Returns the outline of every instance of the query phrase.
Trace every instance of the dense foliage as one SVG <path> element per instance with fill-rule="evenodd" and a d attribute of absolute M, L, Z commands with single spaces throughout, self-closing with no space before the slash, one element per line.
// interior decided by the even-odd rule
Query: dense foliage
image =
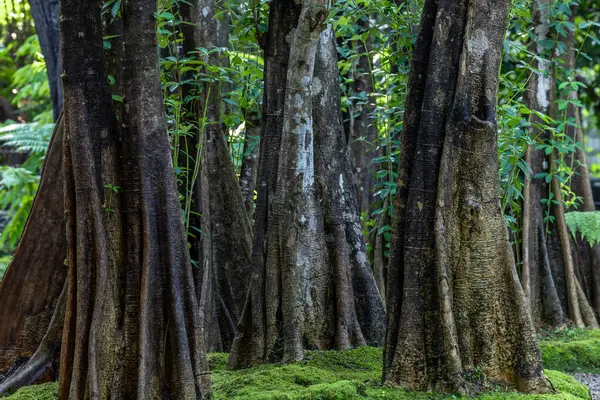
<path fill-rule="evenodd" d="M 17 248 L 40 186 L 44 161 L 55 158 L 66 219 L 48 218 L 67 231 L 67 244 L 51 242 L 60 269 L 42 315 L 48 327 L 41 346 L 45 368 L 58 360 L 57 339 L 95 354 L 96 349 L 83 341 L 107 344 L 106 355 L 117 354 L 120 331 L 103 332 L 99 318 L 113 318 L 128 329 L 140 323 L 142 333 L 125 332 L 133 344 L 158 325 L 166 333 L 156 340 L 184 350 L 192 341 L 187 391 L 204 396 L 195 379 L 210 384 L 203 356 L 219 346 L 237 356 L 236 340 L 255 340 L 254 325 L 268 325 L 264 332 L 294 330 L 292 346 L 283 338 L 267 336 L 265 350 L 240 371 L 227 370 L 225 352 L 208 355 L 215 399 L 401 399 L 458 398 L 382 386 L 382 350 L 371 346 L 385 344 L 384 376 L 396 347 L 414 345 L 406 331 L 414 328 L 417 355 L 391 373 L 423 362 L 421 389 L 476 395 L 483 399 L 589 399 L 587 389 L 563 372 L 600 372 L 599 331 L 566 328 L 567 322 L 597 328 L 600 303 L 597 267 L 600 257 L 600 212 L 593 212 L 588 178 L 600 172 L 600 164 L 585 165 L 600 151 L 589 146 L 600 127 L 600 11 L 592 0 L 511 0 L 507 34 L 496 23 L 489 37 L 496 41 L 487 56 L 501 55 L 501 68 L 471 74 L 498 90 L 497 104 L 478 103 L 482 85 L 441 84 L 429 58 L 432 79 L 419 88 L 414 67 L 424 55 L 435 60 L 435 46 L 421 43 L 424 35 L 444 24 L 429 18 L 424 0 L 339 0 L 329 4 L 322 17 L 335 34 L 336 64 L 331 62 L 335 104 L 315 103 L 324 82 L 297 72 L 317 56 L 293 53 L 305 44 L 291 46 L 286 87 L 279 88 L 286 96 L 276 150 L 267 127 L 270 72 L 267 39 L 273 2 L 261 0 L 214 2 L 217 30 L 204 47 L 188 48 L 199 40 L 197 29 L 190 35 L 190 4 L 185 0 L 161 0 L 147 8 L 145 54 L 135 54 L 131 41 L 137 34 L 124 0 L 105 0 L 94 36 L 76 43 L 95 42 L 100 61 L 96 73 L 82 74 L 73 53 L 62 53 L 75 73 L 90 79 L 85 89 L 65 71 L 66 125 L 54 125 L 51 98 L 56 85 L 46 71 L 44 34 L 36 35 L 28 2 L 0 0 L 0 279 L 25 246 Z M 463 84 L 473 55 L 470 29 L 475 17 L 465 14 L 460 42 L 463 52 L 449 67 Z M 21 389 L 11 399 L 56 399 L 56 384 Z M 424 115 L 410 119 L 413 107 L 422 113 L 421 102 L 449 111 L 427 129 Z M 237 195 L 238 179 L 246 209 L 217 209 L 214 203 Z M 317 47 L 318 31 L 300 17 L 297 28 L 284 38 L 290 44 L 307 28 Z M 156 78 L 152 101 L 142 107 L 145 82 L 137 81 L 145 73 Z M 512 389 L 543 393 L 547 389 L 533 328 L 537 327 L 550 393 L 535 395 L 511 393 Z M 469 176 L 468 166 L 481 173 L 488 163 L 491 189 Z M 319 106 L 336 112 L 324 117 L 332 126 L 314 128 Z M 244 306 L 233 312 L 229 300 L 250 287 Z M 487 145 L 469 147 L 469 135 L 489 132 Z M 531 217 L 531 186 L 538 183 L 544 194 L 534 198 L 538 217 Z M 245 236 L 225 237 L 229 227 L 248 227 Z M 307 321 L 323 310 L 335 323 Z M 371 322 L 386 339 L 366 339 Z M 63 296 L 57 298 L 63 277 L 63 259 L 69 270 Z M 87 103 L 89 86 L 99 86 L 101 94 Z M 48 151 L 52 136 L 60 138 L 60 151 Z M 538 304 L 555 301 L 559 304 L 547 314 Z M 426 99 L 410 103 L 410 95 L 422 89 Z M 154 150 L 153 174 L 142 167 Z M 284 320 L 302 307 L 302 322 Z M 420 231 L 413 236 L 400 234 L 404 224 Z M 207 195 L 222 182 L 224 197 Z M 435 164 L 425 178 L 413 170 Z M 212 334 L 219 336 L 217 345 L 201 343 Z M 314 247 L 293 247 L 318 236 Z M 248 257 L 226 259 L 225 253 L 237 251 Z M 164 379 L 165 361 L 152 372 Z M 148 344 L 139 359 L 159 350 Z M 74 351 L 60 369 L 78 361 Z M 215 154 L 228 163 L 208 165 Z M 147 303 L 155 292 L 162 308 Z M 248 197 L 244 194 L 245 179 L 253 180 Z M 16 275 L 12 266 L 0 288 Z M 79 391 L 79 369 L 73 368 L 74 381 Z M 543 245 L 529 244 L 532 231 Z M 482 165 L 468 165 L 467 152 Z M 87 318 L 75 332 L 68 325 Z M 542 319 L 555 311 L 556 324 Z M 253 213 L 263 205 L 263 222 Z M 23 295 L 36 297 L 34 284 Z M 128 56 L 140 62 L 121 66 Z M 248 278 L 234 288 L 229 280 Z M 282 359 L 291 363 L 255 365 Z M 509 0 L 498 9 L 507 16 Z M 459 107 L 473 107 L 458 118 Z M 214 244 L 226 237 L 232 246 Z M 147 310 L 140 318 L 130 308 Z M 431 42 L 447 51 L 451 44 Z M 493 382 L 486 373 L 500 372 Z M 320 280 L 343 281 L 326 286 Z M 545 260 L 538 269 L 537 252 Z M 446 343 L 429 345 L 442 336 Z M 212 7 L 200 10 L 206 19 Z M 390 323 L 384 327 L 386 305 Z M 297 2 L 289 7 L 311 8 Z M 38 214 L 58 205 L 56 200 Z M 314 344 L 306 338 L 316 331 Z M 421 141 L 438 134 L 429 144 Z"/>
<path fill-rule="evenodd" d="M 551 8 L 551 38 L 539 44 L 544 51 L 540 53 L 532 49 L 533 31 L 530 1 L 517 0 L 513 3 L 510 26 L 505 43 L 499 102 L 499 134 L 500 180 L 502 187 L 502 207 L 516 244 L 520 241 L 522 192 L 524 179 L 531 176 L 524 155 L 529 144 L 542 148 L 549 154 L 556 149 L 560 155 L 559 166 L 550 173 L 533 178 L 549 180 L 557 173 L 567 204 L 576 208 L 580 201 L 570 188 L 570 182 L 578 167 L 569 158 L 569 154 L 584 145 L 566 134 L 567 127 L 578 124 L 573 118 L 567 118 L 567 105 L 582 107 L 586 130 L 595 130 L 598 69 L 597 56 L 599 13 L 593 6 L 579 0 L 553 1 Z M 376 178 L 370 212 L 362 217 L 371 235 L 382 235 L 389 248 L 390 224 L 376 224 L 378 216 L 391 213 L 391 200 L 396 190 L 396 171 L 399 153 L 399 141 L 411 54 L 418 27 L 422 2 L 418 0 L 398 3 L 386 0 L 360 0 L 334 3 L 329 20 L 335 28 L 338 44 L 342 110 L 348 126 L 364 108 L 368 111 L 370 122 L 378 131 L 376 140 L 365 144 L 373 150 L 371 174 Z M 181 50 L 182 35 L 178 1 L 161 1 L 157 17 L 165 103 L 172 140 L 175 171 L 180 183 L 183 210 L 190 235 L 198 235 L 199 227 L 188 226 L 194 177 L 199 172 L 189 165 L 198 165 L 201 149 L 183 148 L 181 137 L 203 132 L 205 126 L 218 121 L 190 120 L 185 114 L 187 104 L 203 101 L 200 93 L 190 93 L 183 99 L 180 87 L 191 82 L 216 81 L 221 83 L 224 101 L 221 120 L 227 127 L 231 155 L 238 173 L 243 159 L 258 145 L 258 137 L 247 137 L 244 132 L 260 114 L 262 98 L 263 61 L 259 40 L 266 30 L 268 3 L 229 2 L 218 12 L 218 18 L 230 25 L 229 46 L 210 50 L 198 48 L 185 55 Z M 0 191 L 5 194 L 1 205 L 15 221 L 6 228 L 0 243 L 8 253 L 14 248 L 36 188 L 36 177 L 41 165 L 40 152 L 47 142 L 51 117 L 48 86 L 43 61 L 36 36 L 25 36 L 32 31 L 27 6 L 21 6 L 19 13 L 7 6 L 0 17 L 7 19 L 1 26 L 6 30 L 4 42 L 0 41 L 0 75 L 4 81 L 0 95 L 10 98 L 23 121 L 37 121 L 39 126 L 3 128 L 0 133 L 3 146 L 16 146 L 27 151 L 30 145 L 35 147 L 32 160 L 20 170 L 3 167 Z M 532 63 L 535 58 L 553 63 L 559 90 L 559 115 L 553 118 L 528 108 L 524 95 L 531 75 L 538 73 Z M 530 115 L 540 117 L 542 128 L 553 132 L 552 139 L 547 143 L 530 136 L 530 127 L 540 122 L 530 122 Z M 226 67 L 209 66 L 200 76 L 210 51 L 222 53 L 230 61 Z M 105 11 L 114 18 L 120 14 L 121 1 L 106 2 Z M 364 76 L 372 82 L 372 92 L 358 91 L 354 82 Z M 577 69 L 566 69 L 564 57 L 568 51 L 576 51 Z M 363 56 L 368 60 L 369 71 L 362 70 L 358 61 Z M 106 36 L 105 47 L 110 50 L 112 36 Z M 566 38 L 574 34 L 575 40 L 571 49 Z M 569 98 L 570 91 L 580 92 L 578 98 Z M 546 201 L 549 206 L 554 200 L 550 192 Z M 548 231 L 554 218 L 548 213 Z M 114 101 L 121 101 L 120 96 L 115 94 Z M 358 141 L 369 140 L 359 136 Z"/>

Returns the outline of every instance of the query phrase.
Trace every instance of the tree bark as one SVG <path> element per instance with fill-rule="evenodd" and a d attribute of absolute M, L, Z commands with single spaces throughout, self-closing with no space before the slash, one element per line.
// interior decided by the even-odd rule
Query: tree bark
<path fill-rule="evenodd" d="M 576 326 L 597 326 L 596 318 L 590 314 L 588 300 L 579 294 L 578 272 L 582 267 L 579 259 L 573 255 L 570 236 L 566 226 L 560 184 L 555 176 L 550 183 L 542 179 L 527 179 L 524 197 L 523 252 L 524 265 L 522 279 L 534 325 L 538 327 L 545 325 L 556 326 L 565 326 L 568 317 Z M 551 62 L 540 58 L 535 61 L 540 73 L 531 75 L 526 98 L 529 108 L 556 118 L 556 83 Z M 547 37 L 550 21 L 548 0 L 537 0 L 532 3 L 532 14 L 534 18 L 536 37 L 535 51 L 543 56 L 554 57 L 551 53 L 545 54 L 544 50 L 538 43 Z M 526 159 L 532 170 L 534 176 L 544 173 L 551 173 L 555 167 L 553 154 L 547 156 L 543 150 L 531 145 L 527 152 Z M 531 135 L 544 142 L 551 138 L 549 132 L 533 128 Z M 545 123 L 532 113 L 531 122 L 541 126 Z M 555 218 L 555 224 L 543 222 L 546 215 Z M 540 202 L 548 197 L 550 192 L 554 201 L 550 204 Z"/>
<path fill-rule="evenodd" d="M 375 182 L 372 161 L 376 153 L 377 127 L 371 115 L 375 107 L 373 96 L 374 89 L 370 63 L 370 47 L 372 40 L 367 37 L 366 46 L 358 40 L 354 45 L 360 55 L 357 60 L 355 67 L 355 81 L 354 90 L 357 95 L 365 93 L 363 103 L 353 107 L 352 112 L 359 114 L 353 117 L 350 145 L 351 151 L 351 161 L 354 168 L 354 182 L 356 186 L 359 209 L 360 213 L 364 215 L 366 220 L 370 219 L 370 207 L 373 196 L 373 189 Z M 368 29 L 368 23 L 361 18 L 357 24 L 363 29 Z"/>
<path fill-rule="evenodd" d="M 253 331 L 264 333 L 267 328 L 267 299 L 260 295 L 267 287 L 265 266 L 267 257 L 267 232 L 269 225 L 269 212 L 272 207 L 277 180 L 277 170 L 283 123 L 283 111 L 285 100 L 287 73 L 289 63 L 290 45 L 287 38 L 297 24 L 301 8 L 292 0 L 275 0 L 270 4 L 269 21 L 269 29 L 265 37 L 264 56 L 264 87 L 259 165 L 255 214 L 254 233 L 251 264 L 252 268 L 251 287 L 239 324 L 236 328 L 236 337 L 232 346 L 229 367 L 242 367 L 264 362 L 268 351 L 264 336 L 254 335 Z M 243 354 L 238 352 L 242 345 L 244 349 L 255 349 Z"/>
<path fill-rule="evenodd" d="M 207 287 L 204 331 L 206 339 L 206 350 L 211 351 L 226 351 L 230 348 L 235 332 L 235 326 L 241 315 L 248 287 L 252 239 L 251 227 L 238 181 L 225 137 L 224 127 L 221 123 L 222 97 L 222 83 L 216 80 L 204 83 L 200 96 L 200 106 L 191 112 L 198 118 L 206 117 L 206 124 L 203 131 L 199 131 L 196 140 L 199 145 L 196 150 L 201 152 L 201 165 L 193 195 L 199 206 L 199 210 L 202 215 L 202 233 L 197 235 L 192 248 L 199 248 L 199 254 L 194 254 L 199 261 L 199 271 L 197 271 L 197 287 Z M 209 66 L 224 66 L 224 57 L 213 49 L 224 45 L 220 32 L 223 26 L 216 17 L 217 10 L 214 0 L 198 0 L 194 5 L 191 16 L 194 27 L 194 48 L 201 47 L 211 52 L 204 60 Z M 203 69 L 202 73 L 207 73 L 208 69 Z M 212 282 L 202 282 L 208 278 Z"/>
<path fill-rule="evenodd" d="M 337 52 L 334 31 L 330 25 L 321 33 L 315 66 L 313 88 L 313 117 L 315 136 L 315 166 L 317 178 L 320 182 L 320 197 L 324 205 L 324 226 L 330 261 L 334 269 L 334 280 L 336 288 L 336 303 L 335 312 L 339 321 L 337 329 L 341 330 L 344 325 L 352 328 L 355 336 L 363 336 L 367 344 L 378 345 L 382 342 L 385 325 L 385 311 L 375 278 L 368 261 L 360 223 L 357 195 L 352 184 L 352 170 L 347 153 L 347 145 L 341 112 L 341 95 L 338 81 Z M 349 340 L 340 347 L 350 347 L 355 341 Z"/>
<path fill-rule="evenodd" d="M 35 27 L 46 66 L 51 98 L 54 120 L 56 121 L 62 108 L 63 99 L 61 78 L 60 47 L 59 20 L 59 0 L 29 0 L 31 13 L 35 23 Z"/>
<path fill-rule="evenodd" d="M 245 113 L 244 153 L 245 155 L 243 159 L 240 174 L 240 185 L 245 207 L 250 221 L 253 221 L 255 204 L 254 200 L 257 180 L 260 149 L 260 144 L 261 120 L 257 113 L 253 112 Z"/>
<path fill-rule="evenodd" d="M 368 344 L 379 344 L 383 333 L 383 306 L 364 252 L 354 190 L 350 185 L 351 177 L 339 107 L 325 107 L 324 104 L 340 104 L 333 33 L 329 29 L 320 35 L 327 9 L 321 2 L 303 2 L 299 18 L 291 40 L 278 167 L 276 171 L 277 185 L 270 207 L 266 255 L 259 255 L 264 263 L 256 265 L 249 295 L 231 351 L 229 367 L 246 367 L 255 363 L 280 360 L 287 362 L 303 359 L 305 349 L 343 349 Z"/>
<path fill-rule="evenodd" d="M 580 280 L 585 289 L 586 298 L 590 300 L 596 315 L 596 320 L 600 319 L 600 245 L 590 246 L 588 242 L 577 236 L 575 244 L 575 251 L 579 259 L 580 271 Z M 595 212 L 594 201 L 589 174 L 587 158 L 584 149 L 577 147 L 576 159 L 579 165 L 577 169 L 577 174 L 573 176 L 572 188 L 575 193 L 582 197 L 583 203 L 581 206 L 581 211 L 588 212 Z M 576 136 L 576 141 L 583 145 L 584 141 L 581 125 L 581 121 L 580 110 L 575 110 L 577 123 Z"/>
<path fill-rule="evenodd" d="M 473 372 L 479 370 L 486 380 L 527 392 L 545 392 L 547 388 L 534 330 L 527 312 L 526 303 L 517 275 L 499 200 L 496 111 L 496 95 L 501 51 L 510 1 L 429 1 L 425 4 L 410 77 L 394 212 L 391 256 L 388 268 L 387 291 L 388 327 L 384 352 L 384 383 L 414 390 L 434 390 L 468 393 L 477 392 L 481 384 Z"/>
<path fill-rule="evenodd" d="M 595 208 L 590 179 L 587 158 L 584 148 L 584 141 L 581 114 L 581 108 L 569 103 L 567 110 L 567 119 L 574 121 L 576 126 L 567 125 L 567 134 L 576 143 L 581 144 L 571 156 L 569 160 L 575 171 L 571 182 L 571 186 L 574 193 L 582 198 L 582 204 L 576 211 L 595 212 Z M 600 245 L 591 246 L 578 235 L 572 243 L 575 254 L 576 275 L 590 304 L 594 310 L 597 320 L 600 316 Z M 568 31 L 566 43 L 569 50 L 566 55 L 566 68 L 572 71 L 575 77 L 576 65 L 576 45 L 574 32 Z M 570 89 L 569 96 L 572 100 L 577 100 L 579 91 Z M 576 6 L 572 6 L 571 22 L 573 22 L 576 11 Z"/>
<path fill-rule="evenodd" d="M 391 225 L 391 217 L 388 211 L 390 204 L 390 200 L 388 196 L 383 200 L 382 207 L 384 211 L 375 218 L 376 224 L 374 229 L 370 232 L 369 239 L 372 246 L 372 250 L 370 256 L 370 261 L 375 279 L 383 301 L 385 306 L 387 296 L 386 294 L 387 282 L 386 284 L 389 253 L 385 237 L 386 233 L 381 231 L 383 228 Z"/>
<path fill-rule="evenodd" d="M 63 145 L 69 269 L 65 321 L 61 352 L 60 399 L 157 398 L 210 398 L 210 385 L 204 353 L 201 324 L 170 155 L 160 86 L 156 45 L 155 2 L 143 0 L 131 0 L 123 8 L 123 83 L 125 103 L 120 137 L 116 128 L 104 63 L 100 11 L 102 2 L 65 0 L 62 4 L 61 35 L 69 40 L 62 40 L 63 82 L 65 97 L 65 136 Z"/>
<path fill-rule="evenodd" d="M 41 182 L 22 236 L 11 263 L 0 284 L 0 330 L 0 376 L 9 377 L 35 353 L 41 343 L 53 316 L 66 276 L 66 269 L 64 265 L 66 253 L 64 215 L 62 186 L 63 182 L 62 154 L 63 123 L 60 119 L 54 131 L 43 169 Z M 43 373 L 41 368 L 29 374 L 27 379 L 20 381 L 24 384 L 31 384 L 37 381 Z M 58 349 L 54 352 L 48 350 L 46 367 L 51 367 L 58 362 Z M 4 381 L 0 386 L 0 393 L 5 393 L 17 388 L 14 384 L 8 387 Z M 47 371 L 49 379 L 55 379 L 55 371 Z"/>

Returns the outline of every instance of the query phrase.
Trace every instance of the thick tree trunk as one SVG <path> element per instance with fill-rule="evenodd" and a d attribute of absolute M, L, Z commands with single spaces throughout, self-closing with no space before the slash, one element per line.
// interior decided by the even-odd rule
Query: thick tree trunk
<path fill-rule="evenodd" d="M 590 246 L 588 242 L 578 237 L 575 244 L 575 250 L 578 257 L 580 267 L 579 276 L 587 298 L 594 309 L 597 319 L 600 319 L 600 245 Z M 592 192 L 587 159 L 585 152 L 582 148 L 577 148 L 576 159 L 580 166 L 577 169 L 578 174 L 573 176 L 572 188 L 574 192 L 583 198 L 583 203 L 580 207 L 579 211 L 590 212 L 595 212 L 594 200 Z M 578 127 L 576 131 L 576 142 L 584 144 L 583 132 L 581 128 L 581 121 L 580 110 L 576 110 L 576 119 Z"/>
<path fill-rule="evenodd" d="M 156 46 L 155 2 L 143 0 L 128 1 L 123 10 L 123 82 L 125 105 L 122 120 L 122 137 L 118 137 L 103 60 L 100 2 L 63 0 L 61 25 L 62 49 L 64 70 L 65 118 L 64 160 L 69 272 L 65 321 L 61 352 L 60 399 L 106 399 L 115 397 L 132 399 L 167 398 L 210 398 L 210 385 L 204 353 L 200 317 L 171 162 L 160 87 Z"/>
<path fill-rule="evenodd" d="M 546 385 L 534 330 L 528 315 L 524 296 L 517 275 L 499 200 L 496 114 L 496 95 L 500 54 L 510 2 L 486 0 L 477 2 L 427 0 L 424 7 L 422 22 L 412 65 L 402 141 L 402 156 L 398 179 L 398 192 L 395 200 L 391 258 L 388 268 L 388 328 L 384 353 L 384 382 L 414 390 L 436 390 L 472 393 L 477 391 L 480 384 L 472 372 L 479 369 L 487 381 L 529 392 L 546 391 Z"/>
<path fill-rule="evenodd" d="M 61 72 L 60 57 L 59 13 L 59 0 L 29 0 L 31 13 L 35 23 L 35 27 L 38 37 L 46 66 L 51 98 L 54 120 L 57 120 L 63 103 L 62 84 L 60 76 Z"/>
<path fill-rule="evenodd" d="M 580 296 L 578 277 L 578 272 L 582 267 L 579 258 L 573 256 L 570 236 L 566 227 L 560 184 L 555 177 L 550 183 L 542 179 L 527 179 L 524 197 L 524 225 L 523 256 L 524 262 L 522 280 L 534 324 L 537 328 L 544 325 L 561 326 L 566 324 L 568 318 L 577 326 L 598 326 L 585 296 Z M 527 99 L 530 109 L 556 117 L 557 110 L 554 105 L 556 97 L 556 84 L 550 62 L 540 58 L 536 62 L 540 73 L 531 75 Z M 532 12 L 536 26 L 537 43 L 547 38 L 550 21 L 548 0 L 537 0 L 532 3 Z M 543 150 L 530 146 L 527 152 L 526 160 L 531 167 L 534 176 L 544 173 L 549 174 L 555 168 L 553 155 L 547 156 Z M 551 137 L 549 132 L 534 131 L 531 136 L 547 142 Z M 550 204 L 540 202 L 548 197 L 550 192 L 554 195 L 554 201 Z M 543 219 L 548 215 L 556 219 L 554 224 L 546 223 Z M 544 56 L 544 49 L 536 44 L 536 51 Z M 543 123 L 537 116 L 531 115 L 532 122 Z M 553 57 L 550 52 L 547 57 Z"/>
<path fill-rule="evenodd" d="M 352 184 L 352 170 L 347 154 L 347 148 L 341 112 L 341 98 L 338 80 L 337 53 L 334 30 L 329 27 L 321 33 L 315 66 L 313 88 L 313 117 L 315 136 L 315 166 L 317 178 L 321 185 L 319 194 L 324 204 L 324 225 L 330 260 L 333 270 L 336 293 L 335 313 L 339 321 L 338 330 L 344 325 L 352 328 L 357 336 L 363 336 L 367 344 L 377 345 L 382 342 L 385 325 L 385 313 L 374 275 L 369 265 L 362 233 L 356 194 Z M 355 343 L 351 340 L 341 346 L 346 347 Z"/>
<path fill-rule="evenodd" d="M 287 37 L 297 25 L 301 8 L 292 0 L 275 0 L 270 4 L 269 21 L 269 30 L 267 34 L 264 49 L 265 64 L 264 69 L 264 91 L 259 165 L 252 256 L 252 268 L 251 289 L 243 311 L 232 348 L 229 365 L 233 367 L 242 367 L 263 362 L 269 351 L 264 335 L 267 328 L 267 299 L 261 295 L 267 288 L 267 277 L 265 269 L 267 257 L 267 232 L 270 220 L 269 215 L 275 194 L 283 118 L 290 47 Z M 243 345 L 244 353 L 239 350 Z"/>
<path fill-rule="evenodd" d="M 383 306 L 364 252 L 354 189 L 351 185 L 351 177 L 339 107 L 324 107 L 340 103 L 333 32 L 329 29 L 320 35 L 327 9 L 322 3 L 306 1 L 303 7 L 291 40 L 277 177 L 277 186 L 269 215 L 265 263 L 257 268 L 229 361 L 230 367 L 245 367 L 258 362 L 281 360 L 285 362 L 303 359 L 304 349 L 343 349 L 368 344 L 380 344 L 383 332 Z"/>
<path fill-rule="evenodd" d="M 573 192 L 582 198 L 583 203 L 576 211 L 595 212 L 594 201 L 589 174 L 589 168 L 584 148 L 584 141 L 581 114 L 581 108 L 569 103 L 567 110 L 567 119 L 574 120 L 576 126 L 567 125 L 567 134 L 575 142 L 581 144 L 571 156 L 569 161 L 575 170 L 571 184 Z M 576 274 L 590 305 L 594 310 L 596 318 L 600 318 L 600 245 L 591 246 L 578 236 L 572 245 L 575 253 Z M 576 47 L 575 34 L 568 30 L 566 44 L 569 50 L 566 55 L 566 63 L 565 68 L 575 74 L 576 68 Z M 570 90 L 569 95 L 572 101 L 578 99 L 578 90 Z M 576 11 L 574 5 L 571 19 L 573 23 Z"/>
<path fill-rule="evenodd" d="M 63 124 L 60 120 L 55 129 L 44 166 L 40 186 L 24 231 L 11 263 L 0 283 L 0 330 L 0 378 L 11 376 L 17 368 L 31 357 L 40 345 L 55 312 L 59 296 L 64 285 L 66 275 L 65 258 L 66 254 L 63 197 L 62 145 L 63 131 Z M 46 354 L 44 365 L 27 375 L 27 379 L 20 378 L 19 382 L 26 384 L 35 383 L 47 369 L 51 380 L 57 374 L 47 368 L 56 366 L 59 352 L 49 349 Z M 4 382 L 0 387 L 0 394 L 17 388 L 18 384 L 8 384 Z M 60 344 L 60 338 L 53 344 Z"/>
<path fill-rule="evenodd" d="M 235 332 L 235 325 L 240 318 L 245 301 L 250 276 L 249 272 L 252 241 L 251 227 L 225 137 L 224 127 L 221 123 L 222 87 L 218 81 L 205 83 L 201 93 L 200 107 L 193 111 L 199 118 L 205 116 L 207 121 L 203 131 L 198 132 L 198 137 L 201 165 L 194 192 L 202 217 L 202 234 L 196 234 L 197 243 L 191 247 L 199 250 L 197 257 L 200 269 L 197 273 L 197 286 L 209 289 L 204 299 L 206 308 L 204 312 L 205 320 L 206 349 L 210 351 L 226 351 L 230 348 Z M 217 20 L 214 0 L 198 0 L 194 5 L 191 16 L 195 27 L 194 36 L 195 47 L 200 47 L 212 50 L 222 45 L 220 30 L 223 25 Z M 204 61 L 213 66 L 223 66 L 223 56 L 213 51 Z M 210 278 L 210 282 L 203 281 Z"/>

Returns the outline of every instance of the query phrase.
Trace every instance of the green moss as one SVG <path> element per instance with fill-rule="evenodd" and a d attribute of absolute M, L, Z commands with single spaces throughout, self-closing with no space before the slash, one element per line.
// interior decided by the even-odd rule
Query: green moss
<path fill-rule="evenodd" d="M 259 365 L 245 370 L 235 371 L 226 370 L 227 354 L 221 353 L 208 354 L 208 359 L 212 372 L 214 400 L 240 400 L 244 399 L 257 400 L 353 400 L 376 399 L 401 400 L 435 400 L 452 399 L 456 397 L 441 394 L 409 392 L 401 389 L 380 386 L 382 353 L 380 349 L 366 347 L 347 351 L 308 352 L 304 361 L 286 365 L 278 364 Z M 484 400 L 585 400 L 590 399 L 587 389 L 572 378 L 560 372 L 547 370 L 546 375 L 557 390 L 556 394 L 536 395 L 526 395 L 517 393 L 489 392 L 477 398 Z M 56 384 L 29 387 L 8 398 L 10 400 L 56 400 Z"/>
<path fill-rule="evenodd" d="M 571 342 L 590 339 L 600 339 L 600 329 L 578 328 L 563 328 L 565 329 L 542 330 L 538 333 L 538 337 L 541 342 L 553 341 L 554 342 Z"/>
<path fill-rule="evenodd" d="M 552 333 L 540 341 L 540 347 L 542 351 L 543 359 L 543 363 L 546 368 L 559 370 L 566 372 L 577 372 L 600 373 L 600 330 L 582 329 L 566 329 L 561 331 Z"/>
<path fill-rule="evenodd" d="M 214 372 L 218 371 L 222 371 L 226 370 L 226 366 L 229 353 L 207 353 L 207 359 L 210 371 Z"/>
<path fill-rule="evenodd" d="M 298 400 L 343 400 L 366 399 L 415 400 L 433 400 L 452 399 L 456 397 L 441 394 L 408 392 L 402 389 L 382 387 L 380 383 L 382 354 L 380 349 L 367 347 L 346 351 L 308 352 L 305 361 L 287 365 L 261 365 L 239 371 L 225 371 L 225 355 L 209 355 L 209 361 L 213 366 L 213 386 L 215 399 Z M 554 371 L 546 371 L 549 378 L 557 390 L 557 394 L 537 395 L 525 395 L 517 393 L 491 392 L 477 398 L 488 400 L 574 400 L 589 399 L 587 388 L 578 383 L 572 378 L 560 372 Z"/>
<path fill-rule="evenodd" d="M 52 382 L 48 383 L 26 387 L 20 389 L 15 393 L 7 398 L 9 400 L 58 400 L 58 383 Z"/>

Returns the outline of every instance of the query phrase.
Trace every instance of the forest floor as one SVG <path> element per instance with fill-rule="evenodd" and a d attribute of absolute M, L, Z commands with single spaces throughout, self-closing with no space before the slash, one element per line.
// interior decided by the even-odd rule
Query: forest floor
<path fill-rule="evenodd" d="M 585 385 L 590 389 L 593 400 L 600 400 L 600 374 L 594 374 L 578 373 L 573 375 L 579 382 Z"/>
<path fill-rule="evenodd" d="M 382 349 L 366 347 L 347 351 L 309 352 L 305 361 L 286 365 L 261 365 L 242 371 L 227 371 L 226 367 L 227 353 L 212 353 L 208 355 L 213 380 L 214 400 L 232 399 L 269 400 L 352 400 L 357 399 L 428 400 L 455 399 L 458 397 L 438 394 L 410 392 L 400 389 L 380 386 Z M 506 391 L 482 380 L 481 386 L 487 391 L 476 398 L 486 400 L 591 400 L 589 389 L 576 381 L 573 374 L 584 383 L 594 387 L 600 380 L 600 330 L 576 330 L 568 329 L 561 332 L 543 335 L 540 342 L 547 376 L 555 389 L 556 393 L 541 395 L 527 395 Z M 7 400 L 56 400 L 57 385 L 53 383 L 24 388 Z"/>
<path fill-rule="evenodd" d="M 593 400 L 600 400 L 600 330 L 588 330 L 567 329 L 546 335 L 545 334 L 540 342 L 545 367 L 551 369 L 555 369 L 572 374 L 580 382 L 584 384 L 590 389 Z"/>

